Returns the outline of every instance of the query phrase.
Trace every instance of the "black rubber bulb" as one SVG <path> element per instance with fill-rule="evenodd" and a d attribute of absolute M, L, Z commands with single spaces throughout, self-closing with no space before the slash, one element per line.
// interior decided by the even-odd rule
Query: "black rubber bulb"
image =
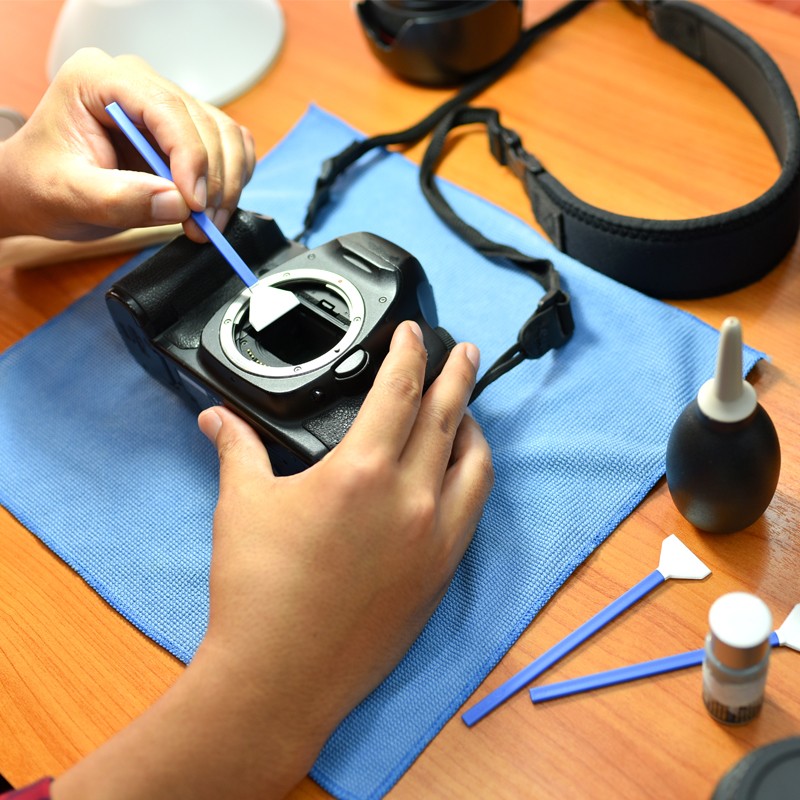
<path fill-rule="evenodd" d="M 724 533 L 739 531 L 754 523 L 763 513 L 774 496 L 780 472 L 780 446 L 773 423 L 757 400 L 754 387 L 742 379 L 742 334 L 739 320 L 729 316 L 722 325 L 715 376 L 701 387 L 696 399 L 687 406 L 674 424 L 668 443 L 666 459 L 667 484 L 675 504 L 684 517 L 702 530 Z"/>

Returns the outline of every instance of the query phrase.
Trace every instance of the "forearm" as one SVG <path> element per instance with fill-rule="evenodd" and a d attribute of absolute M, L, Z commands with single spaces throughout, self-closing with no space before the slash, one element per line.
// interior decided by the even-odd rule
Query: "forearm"
<path fill-rule="evenodd" d="M 281 798 L 307 773 L 329 733 L 330 721 L 319 721 L 312 704 L 286 690 L 280 675 L 251 675 L 244 669 L 238 674 L 236 664 L 200 650 L 195 660 L 171 689 L 152 708 L 117 735 L 55 781 L 52 790 L 53 800 L 125 800 L 190 798 L 194 799 Z"/>

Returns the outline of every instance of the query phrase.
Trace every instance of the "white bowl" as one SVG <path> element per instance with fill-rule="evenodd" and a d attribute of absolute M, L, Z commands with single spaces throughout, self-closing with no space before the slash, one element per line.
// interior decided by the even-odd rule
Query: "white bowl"
<path fill-rule="evenodd" d="M 285 31 L 284 17 L 277 0 L 66 0 L 56 25 L 50 47 L 47 68 L 51 79 L 60 67 L 76 50 L 86 46 L 95 46 L 112 55 L 134 54 L 143 58 L 155 69 L 197 98 L 219 106 L 239 96 L 257 82 L 271 65 L 280 49 Z"/>

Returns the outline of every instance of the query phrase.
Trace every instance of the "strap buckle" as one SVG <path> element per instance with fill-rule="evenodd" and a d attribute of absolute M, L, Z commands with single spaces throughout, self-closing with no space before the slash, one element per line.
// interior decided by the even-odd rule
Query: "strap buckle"
<path fill-rule="evenodd" d="M 362 141 L 356 140 L 338 154 L 325 160 L 322 165 L 315 185 L 312 198 L 308 205 L 304 222 L 304 231 L 297 237 L 298 241 L 309 232 L 319 211 L 328 203 L 332 186 L 341 174 L 360 156 L 363 145 Z"/>
<path fill-rule="evenodd" d="M 499 116 L 495 110 L 486 121 L 491 153 L 501 166 L 508 166 L 514 175 L 521 180 L 529 173 L 536 174 L 544 172 L 544 168 L 537 158 L 523 148 L 521 138 L 517 132 L 500 124 Z"/>
<path fill-rule="evenodd" d="M 537 359 L 550 350 L 559 348 L 568 342 L 574 331 L 575 327 L 568 294 L 560 289 L 549 292 L 541 299 L 534 314 L 523 324 L 518 336 L 518 342 L 520 349 L 526 358 Z"/>

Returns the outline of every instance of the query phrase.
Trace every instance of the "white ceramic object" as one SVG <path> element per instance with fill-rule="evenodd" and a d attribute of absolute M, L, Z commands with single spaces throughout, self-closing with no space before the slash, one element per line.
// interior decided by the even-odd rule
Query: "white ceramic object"
<path fill-rule="evenodd" d="M 51 79 L 63 63 L 79 48 L 89 46 L 97 47 L 113 55 L 134 54 L 143 58 L 155 69 L 194 96 L 215 105 L 223 105 L 251 88 L 267 71 L 280 51 L 285 31 L 284 17 L 277 0 L 66 0 L 56 25 L 50 47 L 47 68 Z"/>

